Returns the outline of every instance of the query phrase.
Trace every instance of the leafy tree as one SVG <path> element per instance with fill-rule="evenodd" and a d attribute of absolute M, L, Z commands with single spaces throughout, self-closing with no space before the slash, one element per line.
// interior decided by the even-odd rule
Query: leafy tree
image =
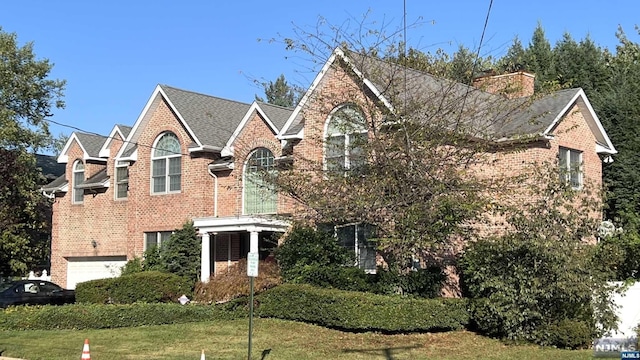
<path fill-rule="evenodd" d="M 51 137 L 46 118 L 51 116 L 52 108 L 60 108 L 64 106 L 61 98 L 64 87 L 64 81 L 48 79 L 52 64 L 46 59 L 36 59 L 31 42 L 19 47 L 16 34 L 3 32 L 0 27 L 0 158 L 0 185 L 3 189 L 0 195 L 0 276 L 21 274 L 46 262 L 49 246 L 47 234 L 50 217 L 50 206 L 38 190 L 43 181 L 36 166 L 33 152 L 51 145 Z"/>
<path fill-rule="evenodd" d="M 193 280 L 194 282 L 198 280 L 198 272 L 200 267 L 201 243 L 197 236 L 197 231 L 192 221 L 184 223 L 182 228 L 174 232 L 169 239 L 161 246 L 160 253 L 160 260 L 165 271 Z"/>
<path fill-rule="evenodd" d="M 497 61 L 497 68 L 503 72 L 507 73 L 525 70 L 526 66 L 525 50 L 523 47 L 521 42 L 518 37 L 515 37 L 512 44 L 508 50 L 506 55 Z"/>
<path fill-rule="evenodd" d="M 428 259 L 439 265 L 448 260 L 441 255 L 452 247 L 452 240 L 457 236 L 469 237 L 471 225 L 489 201 L 492 183 L 478 176 L 472 169 L 487 160 L 482 155 L 491 141 L 490 127 L 507 119 L 513 112 L 501 98 L 479 99 L 482 93 L 469 87 L 419 72 L 424 69 L 437 68 L 450 75 L 468 79 L 475 61 L 471 52 L 461 49 L 450 67 L 442 66 L 440 55 L 423 54 L 411 48 L 405 56 L 397 37 L 385 35 L 383 30 L 368 29 L 361 34 L 371 35 L 373 40 L 363 35 L 355 37 L 346 29 L 328 24 L 329 29 L 300 34 L 299 39 L 284 39 L 288 47 L 306 53 L 314 64 L 323 63 L 338 45 L 345 52 L 350 61 L 382 94 L 393 105 L 393 109 L 383 106 L 343 61 L 338 60 L 335 67 L 345 69 L 345 76 L 355 80 L 353 86 L 333 93 L 330 86 L 318 89 L 314 96 L 323 100 L 306 103 L 303 112 L 313 118 L 327 118 L 339 105 L 349 103 L 353 110 L 335 125 L 337 129 L 348 133 L 358 120 L 359 131 L 367 131 L 367 136 L 352 136 L 348 144 L 349 164 L 325 165 L 321 159 L 301 153 L 291 168 L 279 171 L 277 179 L 280 190 L 301 203 L 308 210 L 295 214 L 317 223 L 349 224 L 354 223 L 370 224 L 377 229 L 376 247 L 392 271 L 402 273 L 411 268 L 415 259 L 423 257 L 426 252 L 437 252 L 438 256 Z M 314 148 L 326 148 L 324 122 L 305 122 L 305 144 L 313 144 Z M 497 110 L 487 118 L 478 105 L 485 109 Z M 403 62 L 411 65 L 416 71 L 400 66 Z M 343 115 L 333 113 L 332 118 L 341 119 Z M 366 99 L 357 94 L 368 94 Z M 361 110 L 361 116 L 352 114 Z"/>
<path fill-rule="evenodd" d="M 289 85 L 286 80 L 284 74 L 281 74 L 275 82 L 271 81 L 263 84 L 267 103 L 285 107 L 292 107 L 296 105 L 298 97 L 296 95 L 297 89 Z M 256 96 L 256 100 L 259 101 L 264 102 L 265 100 L 260 97 Z"/>
<path fill-rule="evenodd" d="M 525 192 L 517 199 L 518 205 L 506 208 L 505 218 L 510 227 L 504 234 L 470 243 L 464 253 L 459 263 L 466 295 L 479 300 L 473 304 L 474 317 L 480 330 L 492 336 L 514 340 L 533 341 L 540 344 L 564 347 L 587 347 L 599 331 L 606 331 L 615 325 L 615 315 L 609 300 L 613 287 L 607 283 L 611 275 L 593 259 L 594 247 L 586 241 L 594 239 L 599 211 L 597 194 L 591 194 L 586 186 L 582 191 L 574 191 L 568 184 L 558 181 L 559 176 L 553 164 L 534 169 L 525 184 Z M 572 326 L 576 332 L 566 337 L 559 334 Z"/>

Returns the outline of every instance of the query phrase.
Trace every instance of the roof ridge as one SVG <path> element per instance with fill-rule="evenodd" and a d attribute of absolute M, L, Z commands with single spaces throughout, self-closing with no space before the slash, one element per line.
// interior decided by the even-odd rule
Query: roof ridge
<path fill-rule="evenodd" d="M 285 110 L 293 110 L 295 109 L 295 105 L 294 107 L 289 107 L 273 104 L 267 102 L 255 100 L 257 101 L 255 102 L 261 105 L 267 105 L 271 107 L 274 107 L 279 108 Z"/>
<path fill-rule="evenodd" d="M 229 99 L 204 93 L 191 90 L 188 90 L 179 88 L 165 84 L 159 84 L 159 86 L 168 88 L 197 95 L 199 95 L 211 98 L 230 102 L 234 102 L 240 104 L 248 106 L 251 104 L 237 100 Z"/>

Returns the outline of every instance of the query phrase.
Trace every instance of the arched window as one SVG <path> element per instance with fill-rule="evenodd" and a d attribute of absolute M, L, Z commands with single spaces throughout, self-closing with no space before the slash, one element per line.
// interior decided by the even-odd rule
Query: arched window
<path fill-rule="evenodd" d="M 174 192 L 179 192 L 181 189 L 181 150 L 180 143 L 176 135 L 170 132 L 165 132 L 157 139 L 153 148 L 152 157 L 152 182 L 151 187 L 152 193 L 156 194 Z"/>
<path fill-rule="evenodd" d="M 274 156 L 272 152 L 265 148 L 258 148 L 251 153 L 244 167 L 243 197 L 244 199 L 244 214 L 267 214 L 276 212 L 277 198 L 277 193 L 274 185 L 269 177 L 275 175 L 274 161 Z"/>
<path fill-rule="evenodd" d="M 340 107 L 331 114 L 328 121 L 325 133 L 325 169 L 329 171 L 342 171 L 354 169 L 364 164 L 366 160 L 364 152 L 364 145 L 367 140 L 367 126 L 365 117 L 361 110 L 354 105 L 348 104 Z"/>
<path fill-rule="evenodd" d="M 81 160 L 77 160 L 73 166 L 73 203 L 79 204 L 83 203 L 84 195 L 84 190 L 78 187 L 83 184 L 85 179 L 85 169 L 84 164 Z"/>

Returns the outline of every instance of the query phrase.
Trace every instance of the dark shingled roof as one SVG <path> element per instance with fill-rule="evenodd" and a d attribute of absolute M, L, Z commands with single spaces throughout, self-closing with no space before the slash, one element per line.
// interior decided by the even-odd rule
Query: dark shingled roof
<path fill-rule="evenodd" d="M 107 139 L 107 137 L 100 135 L 83 133 L 81 132 L 75 132 L 75 136 L 76 135 L 81 145 L 85 150 L 88 154 L 88 156 L 98 158 L 99 156 L 99 152 L 102 147 Z"/>
<path fill-rule="evenodd" d="M 462 126 L 470 131 L 470 135 L 481 138 L 496 140 L 539 135 L 549 126 L 560 112 L 580 89 L 562 90 L 540 98 L 528 97 L 510 100 L 500 95 L 489 93 L 467 85 L 435 76 L 374 57 L 359 54 L 347 53 L 347 60 L 361 75 L 372 84 L 376 91 L 394 107 L 402 107 L 406 101 L 409 107 L 415 104 L 418 111 L 412 113 L 412 118 L 427 124 L 454 127 Z M 305 126 L 303 116 L 299 113 L 283 136 L 294 136 Z M 342 58 L 338 57 L 336 63 L 343 62 Z"/>
<path fill-rule="evenodd" d="M 175 88 L 165 85 L 161 85 L 161 87 L 171 102 L 187 124 L 193 131 L 195 135 L 202 144 L 221 148 L 225 146 L 227 142 L 251 106 L 248 104 Z"/>
<path fill-rule="evenodd" d="M 122 131 L 124 137 L 127 138 L 130 133 L 133 127 L 121 124 L 117 124 L 116 126 Z"/>
<path fill-rule="evenodd" d="M 65 177 L 65 173 L 48 184 L 42 187 L 42 191 L 50 192 L 59 190 L 63 187 L 68 184 L 68 182 Z"/>
<path fill-rule="evenodd" d="M 288 119 L 292 115 L 293 109 L 262 102 L 258 102 L 259 106 L 265 113 L 277 129 L 278 133 L 282 129 Z"/>
<path fill-rule="evenodd" d="M 77 188 L 84 189 L 89 189 L 106 187 L 105 182 L 109 181 L 109 176 L 107 175 L 107 171 L 106 167 L 99 172 L 87 179 L 81 184 L 77 186 Z"/>

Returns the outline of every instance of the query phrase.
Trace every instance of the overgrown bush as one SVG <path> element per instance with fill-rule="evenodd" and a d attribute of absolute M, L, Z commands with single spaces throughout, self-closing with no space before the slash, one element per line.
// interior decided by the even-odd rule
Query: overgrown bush
<path fill-rule="evenodd" d="M 296 225 L 291 230 L 286 237 L 281 245 L 276 251 L 276 258 L 281 271 L 281 276 L 285 282 L 295 282 L 301 275 L 301 273 L 306 266 L 333 266 L 352 265 L 354 257 L 353 251 L 350 251 L 338 243 L 337 239 L 330 234 L 322 231 L 317 231 L 310 227 Z"/>
<path fill-rule="evenodd" d="M 258 303 L 257 312 L 260 317 L 271 317 L 306 322 L 328 327 L 359 331 L 406 332 L 441 331 L 462 329 L 469 324 L 469 316 L 466 299 L 419 299 L 378 295 L 366 293 L 317 288 L 308 285 L 292 284 L 284 284 L 260 294 L 257 299 Z"/>
<path fill-rule="evenodd" d="M 200 282 L 196 283 L 194 294 L 194 300 L 203 303 L 212 303 L 225 302 L 243 296 L 248 296 L 250 291 L 249 278 L 247 275 L 247 259 L 240 259 L 237 263 L 228 268 L 226 272 L 222 273 L 210 278 L 209 283 L 204 283 Z M 254 292 L 259 293 L 276 286 L 282 282 L 279 273 L 279 269 L 276 263 L 270 262 L 260 261 L 258 275 L 254 280 Z"/>
<path fill-rule="evenodd" d="M 610 299 L 614 286 L 607 282 L 609 274 L 593 261 L 593 246 L 588 242 L 595 239 L 600 201 L 597 195 L 590 192 L 589 184 L 585 184 L 579 191 L 572 189 L 571 185 L 557 179 L 566 179 L 565 173 L 559 174 L 555 163 L 533 168 L 529 177 L 523 181 L 518 189 L 521 193 L 513 207 L 502 207 L 504 217 L 509 226 L 504 234 L 469 243 L 458 264 L 461 275 L 461 283 L 464 295 L 478 300 L 471 303 L 472 317 L 478 329 L 487 335 L 513 340 L 529 341 L 544 345 L 573 348 L 590 345 L 592 339 L 615 326 L 617 319 Z M 574 325 L 576 330 L 567 330 Z"/>
<path fill-rule="evenodd" d="M 189 280 L 174 274 L 165 273 L 154 271 L 146 271 L 109 279 L 100 279 L 78 284 L 76 291 L 76 300 L 81 303 L 98 303 L 103 304 L 107 303 L 124 304 L 128 304 L 138 302 L 177 302 L 178 297 L 184 294 L 190 296 L 192 292 L 192 284 Z"/>
<path fill-rule="evenodd" d="M 68 329 L 100 329 L 195 322 L 234 319 L 246 317 L 249 313 L 242 307 L 236 307 L 203 305 L 155 304 L 138 304 L 118 305 L 78 304 L 59 306 L 26 306 L 12 307 L 0 311 L 0 330 L 45 330 Z"/>

